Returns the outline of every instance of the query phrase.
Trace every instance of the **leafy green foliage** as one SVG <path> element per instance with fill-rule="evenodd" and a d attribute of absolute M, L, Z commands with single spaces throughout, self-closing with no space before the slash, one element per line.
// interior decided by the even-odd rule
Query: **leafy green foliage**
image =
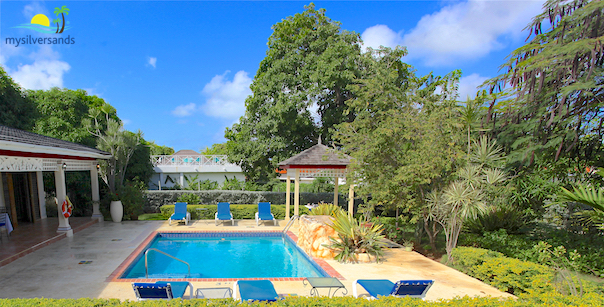
<path fill-rule="evenodd" d="M 384 307 L 389 306 L 412 307 L 441 307 L 445 306 L 452 307 L 522 307 L 526 306 L 539 307 L 566 306 L 598 307 L 604 305 L 604 296 L 594 293 L 589 293 L 582 297 L 566 296 L 552 292 L 536 295 L 523 295 L 518 298 L 470 297 L 457 298 L 449 300 L 429 301 L 412 298 L 406 298 L 384 297 L 377 300 L 368 300 L 364 298 L 355 298 L 351 296 L 330 298 L 324 296 L 320 297 L 290 296 L 282 300 L 270 303 L 270 306 L 281 307 L 281 306 L 294 307 L 320 306 L 331 307 Z M 59 299 L 33 298 L 31 299 L 0 299 L 0 307 L 27 307 L 31 306 L 50 307 L 111 307 L 115 306 L 132 307 L 138 307 L 142 306 L 151 307 L 185 306 L 192 307 L 236 307 L 241 306 L 241 302 L 232 299 L 154 300 L 137 302 L 133 301 L 121 301 L 117 299 L 93 299 L 89 298 L 71 299 Z M 246 302 L 246 306 L 254 307 L 267 306 L 266 302 L 251 301 Z"/>
<path fill-rule="evenodd" d="M 234 175 L 232 179 L 225 176 L 225 180 L 221 188 L 223 190 L 244 190 L 245 185 L 245 181 L 239 181 Z"/>
<path fill-rule="evenodd" d="M 471 233 L 480 234 L 496 231 L 503 228 L 508 233 L 519 233 L 522 229 L 526 227 L 529 222 L 527 214 L 525 212 L 521 211 L 514 207 L 505 205 L 503 206 L 495 206 L 487 209 L 487 211 L 472 219 L 468 219 L 464 224 L 464 229 Z"/>
<path fill-rule="evenodd" d="M 145 182 L 139 181 L 127 181 L 124 185 L 118 189 L 119 199 L 123 203 L 124 217 L 126 219 L 137 219 L 139 215 L 143 214 L 143 210 L 145 199 L 143 192 L 146 188 Z"/>
<path fill-rule="evenodd" d="M 314 208 L 310 211 L 309 215 L 328 215 L 333 217 L 337 217 L 338 215 L 345 214 L 344 210 L 338 206 L 335 205 L 330 203 L 321 203 L 320 205 L 315 208 Z"/>
<path fill-rule="evenodd" d="M 32 101 L 30 97 L 26 96 L 20 87 L 6 72 L 2 66 L 0 66 L 0 125 L 11 127 L 24 130 L 31 130 L 37 117 L 37 112 L 35 104 Z"/>
<path fill-rule="evenodd" d="M 554 278 L 553 270 L 545 266 L 512 258 L 505 257 L 500 253 L 481 249 L 464 247 L 458 247 L 453 250 L 452 255 L 455 260 L 455 267 L 459 270 L 471 276 L 481 280 L 503 291 L 517 295 L 523 293 L 541 293 L 553 291 L 553 285 L 550 283 Z"/>
<path fill-rule="evenodd" d="M 154 141 L 148 141 L 144 142 L 146 146 L 149 146 L 151 155 L 171 155 L 175 152 L 173 148 L 166 146 L 161 145 L 157 145 Z"/>
<path fill-rule="evenodd" d="M 205 149 L 200 151 L 201 156 L 202 155 L 227 155 L 228 153 L 226 143 L 218 143 L 214 144 L 210 147 L 206 147 Z"/>
<path fill-rule="evenodd" d="M 556 161 L 561 157 L 578 158 L 585 161 L 593 161 L 601 158 L 603 133 L 601 100 L 603 95 L 601 79 L 603 60 L 604 25 L 601 21 L 604 5 L 602 1 L 578 1 L 550 0 L 545 3 L 543 12 L 535 17 L 527 27 L 533 33 L 528 43 L 512 52 L 507 62 L 502 65 L 508 71 L 488 82 L 492 89 L 501 91 L 509 86 L 513 89 L 508 99 L 493 99 L 489 108 L 492 112 L 485 122 L 494 125 L 492 132 L 510 153 L 510 157 L 519 164 L 529 165 L 537 160 Z"/>
<path fill-rule="evenodd" d="M 333 223 L 332 227 L 339 236 L 336 238 L 330 237 L 330 243 L 327 247 L 336 251 L 337 255 L 333 258 L 343 263 L 349 262 L 358 263 L 358 253 L 366 253 L 376 259 L 376 263 L 380 261 L 380 257 L 383 256 L 383 249 L 385 245 L 381 240 L 385 237 L 381 234 L 383 225 L 379 224 L 366 225 L 353 217 L 349 216 L 346 212 L 340 211 L 333 219 Z"/>
<path fill-rule="evenodd" d="M 274 33 L 269 37 L 267 55 L 262 61 L 251 86 L 253 94 L 246 99 L 246 113 L 240 120 L 225 131 L 229 160 L 241 166 L 248 180 L 266 182 L 275 177 L 275 171 L 278 163 L 312 146 L 321 134 L 323 140 L 331 141 L 330 129 L 336 124 L 349 120 L 353 113 L 348 113 L 345 102 L 355 95 L 347 88 L 360 77 L 362 69 L 360 58 L 361 52 L 359 34 L 341 30 L 340 24 L 326 17 L 324 9 L 316 10 L 312 2 L 303 12 L 288 17 L 272 27 Z M 319 122 L 315 123 L 311 109 L 314 105 L 318 107 Z"/>
<path fill-rule="evenodd" d="M 178 197 L 177 200 L 179 202 L 185 202 L 190 205 L 199 204 L 201 199 L 199 195 L 194 194 L 190 193 L 192 194 L 184 194 Z"/>

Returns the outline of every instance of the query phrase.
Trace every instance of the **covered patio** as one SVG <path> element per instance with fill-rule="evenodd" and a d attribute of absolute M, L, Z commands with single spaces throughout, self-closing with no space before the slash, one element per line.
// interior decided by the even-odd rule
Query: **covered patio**
<path fill-rule="evenodd" d="M 103 218 L 99 208 L 100 202 L 98 172 L 98 162 L 102 159 L 109 159 L 112 155 L 103 151 L 78 144 L 0 125 L 0 212 L 7 221 L 7 231 L 0 232 L 2 250 L 0 265 L 7 263 L 8 259 L 27 250 L 32 246 L 36 246 L 54 238 L 58 235 L 73 236 L 74 229 L 71 225 L 70 220 L 77 227 L 90 222 L 91 218 L 97 221 Z M 65 174 L 72 171 L 84 171 L 89 172 L 91 188 L 90 195 L 92 202 L 92 216 L 87 218 L 85 223 L 75 222 L 75 218 L 62 214 L 62 205 L 67 198 L 68 193 L 65 180 Z M 52 172 L 55 189 L 52 193 L 56 196 L 58 216 L 49 221 L 46 210 L 46 196 L 43 176 L 43 172 Z M 8 251 L 14 251 L 12 256 L 6 258 Z M 75 204 L 87 206 L 91 204 Z"/>

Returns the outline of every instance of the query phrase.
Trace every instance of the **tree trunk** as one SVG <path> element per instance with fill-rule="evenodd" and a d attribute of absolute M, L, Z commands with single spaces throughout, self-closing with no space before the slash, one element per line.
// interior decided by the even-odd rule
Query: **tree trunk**
<path fill-rule="evenodd" d="M 59 33 L 63 33 L 65 25 L 65 22 L 64 13 L 61 13 L 62 17 L 62 25 L 61 29 Z"/>
<path fill-rule="evenodd" d="M 57 28 L 55 33 L 59 33 L 59 24 L 57 21 L 56 26 L 57 24 Z"/>

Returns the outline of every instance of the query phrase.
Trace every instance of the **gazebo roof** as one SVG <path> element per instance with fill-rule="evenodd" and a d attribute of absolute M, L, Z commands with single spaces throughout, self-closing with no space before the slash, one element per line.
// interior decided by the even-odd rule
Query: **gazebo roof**
<path fill-rule="evenodd" d="M 281 168 L 306 168 L 304 167 L 313 168 L 321 167 L 330 168 L 344 168 L 351 163 L 351 157 L 334 149 L 319 143 L 306 150 L 283 161 L 278 164 Z"/>
<path fill-rule="evenodd" d="M 112 155 L 104 151 L 79 144 L 50 137 L 5 126 L 0 125 L 0 148 L 1 146 L 0 154 L 13 156 L 14 155 L 34 157 L 51 157 L 55 158 L 80 157 L 90 159 L 109 159 Z"/>

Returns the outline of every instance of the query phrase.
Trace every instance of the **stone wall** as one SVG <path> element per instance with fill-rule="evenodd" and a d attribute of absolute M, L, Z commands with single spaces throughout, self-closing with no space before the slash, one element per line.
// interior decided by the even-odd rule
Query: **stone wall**
<path fill-rule="evenodd" d="M 276 204 L 285 204 L 286 198 L 286 193 L 282 192 L 250 191 L 239 191 L 217 190 L 204 191 L 178 190 L 156 191 L 150 190 L 145 192 L 146 200 L 144 212 L 160 212 L 159 208 L 164 205 L 173 204 L 177 201 L 178 197 L 184 194 L 195 194 L 200 196 L 202 204 L 215 204 L 219 202 L 229 202 L 232 204 L 255 204 L 259 202 L 266 201 Z M 328 203 L 333 203 L 333 193 L 300 193 L 300 205 L 304 205 L 308 203 L 318 203 L 322 201 Z M 338 202 L 340 206 L 347 208 L 348 200 L 347 198 L 348 194 L 340 194 Z M 355 198 L 355 209 L 362 201 Z M 291 205 L 293 205 L 293 193 L 291 193 Z"/>
<path fill-rule="evenodd" d="M 329 236 L 337 238 L 337 234 L 333 228 L 331 227 L 332 223 L 330 216 L 322 215 L 311 216 L 307 215 L 303 215 L 300 219 L 300 224 L 297 245 L 311 257 L 325 259 L 333 259 L 336 254 L 331 250 L 322 245 L 329 245 L 330 243 Z"/>

